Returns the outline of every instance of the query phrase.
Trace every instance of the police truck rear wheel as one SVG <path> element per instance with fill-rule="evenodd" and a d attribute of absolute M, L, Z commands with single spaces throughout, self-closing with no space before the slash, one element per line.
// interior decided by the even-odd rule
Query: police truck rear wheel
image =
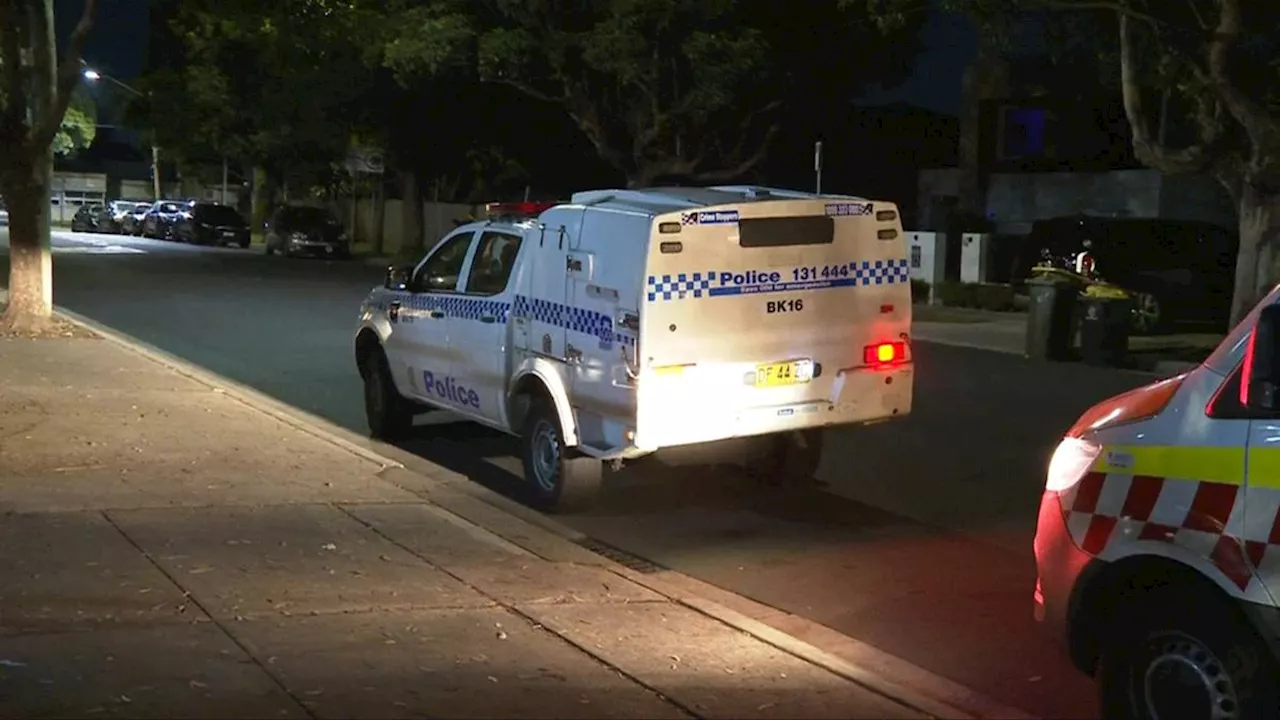
<path fill-rule="evenodd" d="M 362 370 L 367 421 L 373 437 L 385 440 L 399 440 L 409 435 L 413 426 L 414 404 L 399 394 L 392 379 L 389 366 L 383 351 L 379 348 L 370 351 L 363 359 Z"/>
<path fill-rule="evenodd" d="M 747 465 L 747 472 L 764 483 L 777 486 L 791 486 L 811 484 L 820 462 L 823 444 L 823 434 L 820 428 L 774 434 L 761 438 L 763 445 L 761 454 Z"/>
<path fill-rule="evenodd" d="M 1110 720 L 1259 720 L 1276 717 L 1280 704 L 1280 667 L 1256 631 L 1233 605 L 1204 591 L 1167 587 L 1152 591 L 1115 614 L 1104 632 L 1105 640 L 1096 672 L 1102 716 Z"/>
<path fill-rule="evenodd" d="M 547 400 L 534 402 L 527 416 L 521 437 L 523 467 L 531 503 L 540 509 L 550 512 L 567 513 L 586 509 L 594 503 L 602 481 L 603 463 L 595 458 L 575 456 L 572 449 L 565 446 L 562 430 L 557 413 Z"/>

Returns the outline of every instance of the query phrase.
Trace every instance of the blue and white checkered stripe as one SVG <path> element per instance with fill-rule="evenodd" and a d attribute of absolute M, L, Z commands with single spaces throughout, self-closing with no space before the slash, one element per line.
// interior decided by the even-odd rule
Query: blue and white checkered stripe
<path fill-rule="evenodd" d="M 896 259 L 857 261 L 826 267 L 837 271 L 826 277 L 808 277 L 798 280 L 791 269 L 779 270 L 782 279 L 775 283 L 739 284 L 721 283 L 719 271 L 656 275 L 647 277 L 647 299 L 651 302 L 730 295 L 774 293 L 819 290 L 843 287 L 863 287 L 907 283 L 910 279 L 910 264 L 908 258 Z M 797 272 L 807 268 L 795 268 Z"/>
<path fill-rule="evenodd" d="M 402 302 L 402 307 L 425 311 L 439 310 L 452 317 L 478 321 L 483 317 L 491 317 L 502 323 L 507 322 L 511 306 L 509 302 L 504 301 L 453 295 L 429 295 L 417 294 L 406 297 Z"/>
<path fill-rule="evenodd" d="M 515 299 L 513 313 L 515 317 L 523 317 L 547 324 L 595 337 L 600 341 L 601 347 L 606 349 L 616 342 L 623 345 L 635 345 L 636 339 L 633 334 L 617 332 L 614 326 L 614 320 L 611 316 L 594 310 L 566 305 L 545 300 L 518 295 Z"/>
<path fill-rule="evenodd" d="M 891 284 L 909 282 L 910 276 L 910 268 L 908 259 L 891 260 L 862 261 L 851 264 L 851 277 L 856 278 L 861 286 Z"/>
<path fill-rule="evenodd" d="M 615 328 L 613 317 L 598 311 L 517 295 L 513 304 L 505 301 L 454 295 L 405 294 L 399 297 L 402 308 L 428 312 L 435 310 L 443 311 L 447 316 L 476 321 L 486 317 L 494 318 L 498 323 L 507 324 L 512 314 L 595 337 L 599 340 L 602 348 L 608 349 L 615 343 L 634 347 L 637 338 L 628 331 Z M 385 312 L 389 302 L 383 300 L 370 306 Z"/>
<path fill-rule="evenodd" d="M 704 273 L 699 272 L 691 273 L 680 273 L 675 275 L 649 276 L 648 281 L 648 301 L 654 301 L 660 297 L 664 300 L 683 299 L 689 295 L 700 299 L 710 289 L 712 282 L 716 275 L 714 271 Z"/>

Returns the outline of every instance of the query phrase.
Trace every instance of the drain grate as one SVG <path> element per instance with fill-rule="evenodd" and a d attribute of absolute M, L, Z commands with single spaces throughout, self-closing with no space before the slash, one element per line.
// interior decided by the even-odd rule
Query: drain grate
<path fill-rule="evenodd" d="M 644 574 L 654 574 L 668 569 L 662 566 L 598 540 L 591 538 L 585 538 L 575 541 L 578 545 L 590 551 L 605 557 L 634 571 Z"/>

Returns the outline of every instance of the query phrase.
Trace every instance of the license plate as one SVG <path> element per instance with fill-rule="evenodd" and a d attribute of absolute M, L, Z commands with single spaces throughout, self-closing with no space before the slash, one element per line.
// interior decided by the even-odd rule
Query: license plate
<path fill-rule="evenodd" d="M 235 236 L 235 232 L 233 231 L 225 231 L 222 233 L 223 237 L 230 238 L 234 238 Z"/>
<path fill-rule="evenodd" d="M 755 385 L 759 387 L 773 387 L 807 383 L 811 381 L 813 373 L 813 363 L 809 360 L 798 360 L 786 362 L 761 365 L 757 366 Z"/>

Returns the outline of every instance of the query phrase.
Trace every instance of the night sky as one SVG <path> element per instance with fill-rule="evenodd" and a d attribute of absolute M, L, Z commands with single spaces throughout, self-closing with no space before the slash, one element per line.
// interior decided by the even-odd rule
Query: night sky
<path fill-rule="evenodd" d="M 926 49 L 920 58 L 911 77 L 899 88 L 873 90 L 859 103 L 876 105 L 903 102 L 955 116 L 960 103 L 960 80 L 964 67 L 976 53 L 977 41 L 975 32 L 962 17 L 935 11 L 921 34 Z M 98 18 L 85 52 L 85 61 L 106 73 L 126 80 L 136 77 L 144 66 L 148 36 L 149 9 L 147 0 L 100 0 Z M 83 0 L 57 0 L 55 7 L 60 40 L 68 36 L 83 8 Z"/>
<path fill-rule="evenodd" d="M 102 72 L 127 81 L 138 76 L 143 68 L 148 40 L 149 9 L 147 0 L 99 0 L 95 23 L 84 52 L 85 61 Z M 65 42 L 83 11 L 83 0 L 55 0 L 55 13 L 59 44 Z"/>

